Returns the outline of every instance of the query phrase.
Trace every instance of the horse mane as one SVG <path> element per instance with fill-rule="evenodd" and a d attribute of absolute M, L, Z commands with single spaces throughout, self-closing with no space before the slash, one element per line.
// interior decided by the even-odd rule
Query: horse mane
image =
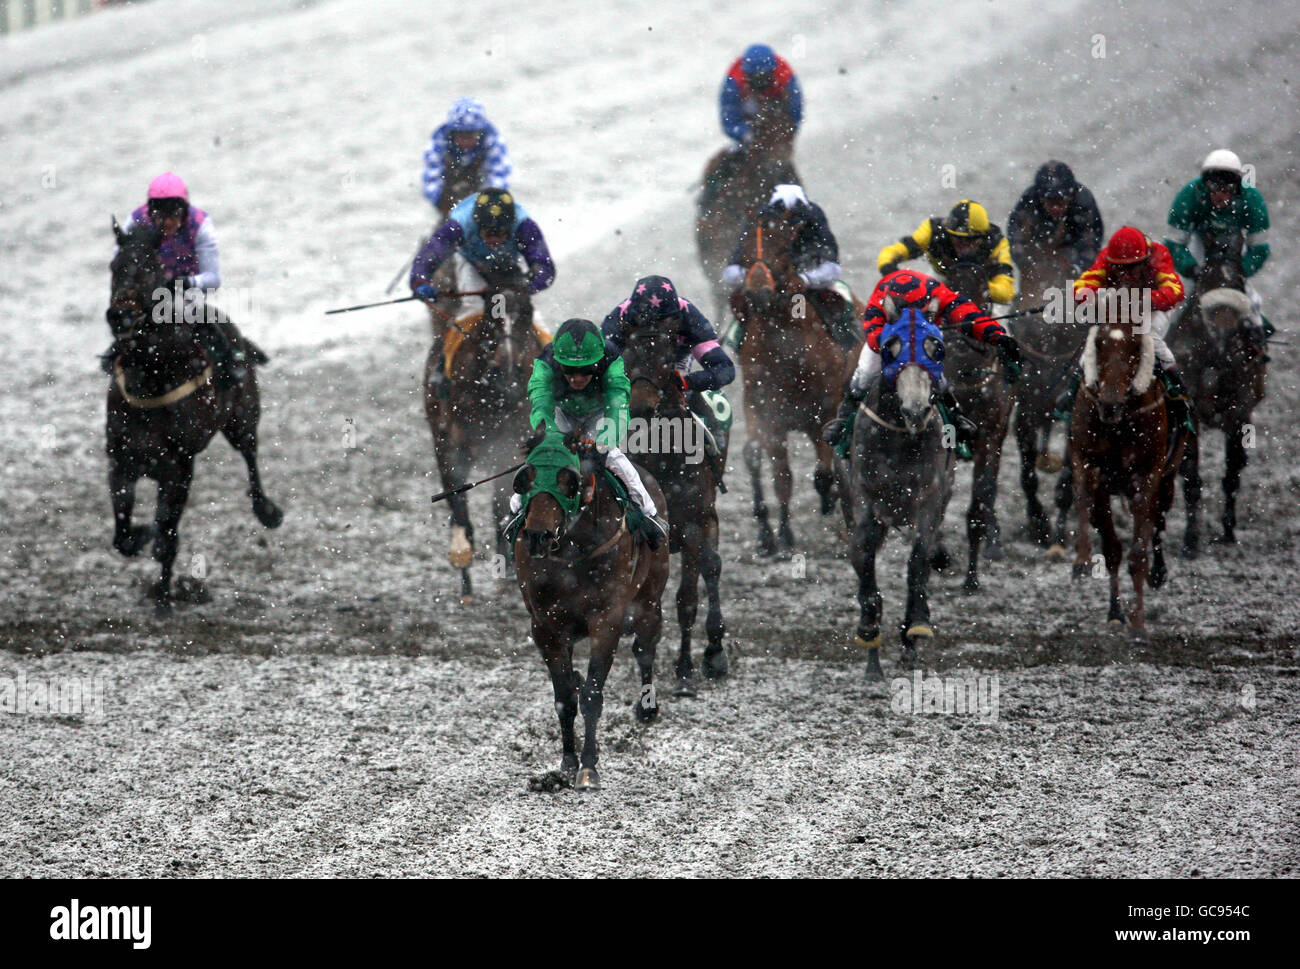
<path fill-rule="evenodd" d="M 1200 298 L 1200 307 L 1203 312 L 1212 312 L 1221 308 L 1231 309 L 1240 319 L 1249 316 L 1251 309 L 1251 301 L 1244 291 L 1224 286 L 1213 289 L 1203 293 Z"/>

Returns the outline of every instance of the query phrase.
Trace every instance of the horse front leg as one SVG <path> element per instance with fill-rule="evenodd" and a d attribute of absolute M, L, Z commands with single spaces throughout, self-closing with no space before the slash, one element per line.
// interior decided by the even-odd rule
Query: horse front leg
<path fill-rule="evenodd" d="M 660 639 L 662 628 L 662 608 L 660 600 L 653 596 L 650 601 L 634 604 L 631 613 L 631 624 L 634 635 L 632 650 L 640 673 L 641 687 L 634 709 L 638 720 L 645 725 L 658 719 L 659 710 L 654 683 L 654 663 L 657 645 Z"/>
<path fill-rule="evenodd" d="M 851 563 L 858 577 L 859 620 L 855 634 L 855 644 L 867 650 L 867 679 L 873 681 L 883 681 L 884 677 L 879 658 L 879 651 L 882 641 L 880 626 L 883 608 L 883 600 L 878 587 L 876 575 L 876 557 L 886 531 L 884 524 L 876 518 L 869 503 L 863 501 L 855 509 L 855 528 L 850 550 Z"/>
<path fill-rule="evenodd" d="M 448 556 L 449 564 L 460 571 L 462 603 L 472 601 L 473 587 L 469 568 L 473 558 L 473 531 L 469 513 L 468 500 L 466 493 L 451 496 L 448 500 L 451 522 L 451 541 Z M 465 484 L 469 465 L 467 449 L 463 445 L 452 442 L 450 434 L 442 433 L 435 437 L 435 456 L 444 490 L 452 490 Z"/>
<path fill-rule="evenodd" d="M 192 459 L 178 464 L 172 475 L 160 480 L 155 520 L 156 536 L 153 551 L 154 558 L 161 564 L 160 578 L 153 591 L 156 615 L 163 616 L 171 613 L 171 586 L 174 564 L 179 542 L 179 523 L 186 505 L 192 480 L 193 467 Z"/>
<path fill-rule="evenodd" d="M 698 609 L 699 585 L 703 536 L 700 527 L 693 522 L 687 522 L 682 529 L 681 568 L 680 582 L 676 597 L 677 618 L 681 636 L 679 654 L 675 667 L 676 680 L 675 695 L 682 697 L 691 697 L 697 694 L 694 682 L 694 667 L 691 655 L 691 640 Z"/>
<path fill-rule="evenodd" d="M 819 432 L 811 432 L 809 436 L 812 440 L 817 455 L 817 463 L 814 473 L 814 487 L 820 498 L 819 510 L 823 516 L 831 514 L 835 507 L 835 494 L 834 453 L 830 445 L 822 440 Z"/>
<path fill-rule="evenodd" d="M 1223 482 L 1224 506 L 1222 518 L 1223 533 L 1222 542 L 1229 544 L 1236 543 L 1235 530 L 1237 524 L 1236 505 L 1236 495 L 1240 485 L 1241 472 L 1246 466 L 1248 458 L 1244 444 L 1244 429 L 1242 424 L 1235 424 L 1225 430 L 1225 474 Z"/>
<path fill-rule="evenodd" d="M 1074 501 L 1074 470 L 1069 451 L 1070 447 L 1067 439 L 1065 460 L 1055 487 L 1055 504 L 1057 512 L 1053 538 L 1047 553 L 1049 560 L 1064 560 L 1067 554 L 1066 549 L 1068 542 L 1068 517 Z"/>
<path fill-rule="evenodd" d="M 1156 479 L 1143 481 L 1133 499 L 1131 506 L 1134 523 L 1134 538 L 1129 554 L 1129 571 L 1134 590 L 1134 600 L 1130 615 L 1131 634 L 1134 642 L 1147 643 L 1150 639 L 1145 626 L 1145 587 L 1149 574 L 1151 553 L 1157 515 L 1157 493 L 1160 482 Z"/>
<path fill-rule="evenodd" d="M 1199 468 L 1199 440 L 1194 434 L 1189 436 L 1178 472 L 1183 481 L 1183 493 L 1186 510 L 1186 521 L 1181 555 L 1185 559 L 1194 559 L 1199 556 L 1200 546 L 1199 509 L 1202 494 L 1203 482 Z"/>
<path fill-rule="evenodd" d="M 622 629 L 622 609 L 616 614 L 610 613 L 588 619 L 590 655 L 587 677 L 582 686 L 579 702 L 584 721 L 584 742 L 580 759 L 580 767 L 575 784 L 576 789 L 587 791 L 600 790 L 601 784 L 597 769 L 598 755 L 597 730 L 602 713 L 605 685 Z"/>
<path fill-rule="evenodd" d="M 1111 499 L 1110 495 L 1098 491 L 1094 508 L 1094 518 L 1102 543 L 1102 552 L 1108 574 L 1109 588 L 1109 600 L 1107 621 L 1109 625 L 1122 626 L 1125 621 L 1119 595 L 1119 572 L 1123 559 L 1123 546 L 1115 527 Z"/>
<path fill-rule="evenodd" d="M 1039 485 L 1037 462 L 1040 453 L 1039 445 L 1038 422 L 1027 406 L 1022 402 L 1015 414 L 1015 434 L 1019 452 L 1020 470 L 1020 483 L 1026 499 L 1029 535 L 1032 542 L 1045 547 L 1051 539 L 1050 523 L 1038 495 Z"/>
<path fill-rule="evenodd" d="M 222 429 L 223 435 L 245 460 L 249 482 L 248 494 L 251 500 L 255 516 L 264 527 L 272 529 L 282 524 L 283 512 L 265 493 L 261 480 L 257 459 L 258 449 L 258 425 L 260 418 L 260 400 L 255 382 L 255 372 L 250 369 L 249 376 L 240 389 L 238 398 L 230 419 Z"/>
<path fill-rule="evenodd" d="M 779 506 L 779 522 L 777 534 L 779 555 L 783 558 L 787 558 L 793 549 L 795 542 L 790 522 L 790 507 L 793 489 L 793 476 L 790 466 L 787 445 L 784 433 L 780 433 L 773 436 L 770 443 L 770 451 L 774 481 L 774 490 Z"/>
<path fill-rule="evenodd" d="M 538 647 L 552 681 L 555 711 L 559 722 L 562 746 L 562 759 L 559 771 L 565 781 L 571 785 L 575 782 L 579 765 L 576 742 L 575 722 L 579 704 L 578 688 L 579 684 L 572 665 L 572 645 L 566 633 L 533 620 L 532 637 Z"/>
<path fill-rule="evenodd" d="M 992 519 L 992 507 L 996 494 L 997 463 L 991 459 L 989 444 L 987 438 L 977 443 L 972 478 L 971 498 L 967 516 L 968 567 L 963 590 L 969 594 L 979 589 L 978 562 L 981 543 L 987 544 L 991 541 Z"/>
<path fill-rule="evenodd" d="M 723 642 L 726 626 L 721 607 L 720 584 L 722 562 L 719 550 L 719 531 L 716 511 L 711 511 L 703 528 L 703 540 L 701 546 L 701 570 L 708 600 L 708 609 L 706 617 L 706 633 L 708 642 L 701 666 L 707 679 L 719 679 L 728 675 L 729 665 Z"/>
<path fill-rule="evenodd" d="M 762 485 L 763 446 L 757 436 L 747 441 L 743 450 L 746 467 L 750 475 L 753 495 L 753 513 L 757 524 L 758 534 L 758 554 L 764 558 L 776 554 L 775 536 L 770 523 Z"/>
<path fill-rule="evenodd" d="M 114 517 L 114 530 L 113 547 L 126 557 L 133 557 L 154 537 L 154 528 L 150 524 L 132 526 L 132 518 L 138 473 L 126 471 L 119 462 L 110 457 L 109 468 L 109 479 L 110 495 Z"/>
<path fill-rule="evenodd" d="M 1080 458 L 1073 459 L 1073 480 L 1077 483 L 1077 487 L 1073 488 L 1074 506 L 1077 518 L 1077 524 L 1075 540 L 1075 559 L 1072 571 L 1072 578 L 1077 580 L 1089 574 L 1091 567 L 1091 531 L 1094 503 L 1099 497 L 1100 481 L 1100 473 L 1086 468 Z"/>

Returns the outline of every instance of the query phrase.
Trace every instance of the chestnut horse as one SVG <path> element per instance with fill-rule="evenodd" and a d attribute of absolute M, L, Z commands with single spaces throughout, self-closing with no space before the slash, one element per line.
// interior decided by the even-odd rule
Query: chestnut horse
<path fill-rule="evenodd" d="M 1076 579 L 1088 574 L 1092 567 L 1090 524 L 1098 529 L 1110 581 L 1109 624 L 1124 625 L 1119 595 L 1119 566 L 1124 553 L 1112 516 L 1111 499 L 1126 498 L 1133 518 L 1134 536 L 1129 555 L 1129 568 L 1134 590 L 1134 604 L 1128 616 L 1134 641 L 1148 642 L 1145 620 L 1145 584 L 1160 588 L 1167 576 L 1161 538 L 1174 495 L 1175 478 L 1183 456 L 1185 434 L 1170 425 L 1162 382 L 1153 378 L 1154 347 L 1138 308 L 1113 298 L 1116 291 L 1104 291 L 1097 302 L 1099 324 L 1089 329 L 1083 357 L 1084 379 L 1072 415 L 1070 445 L 1077 516 L 1076 553 L 1073 574 Z"/>
<path fill-rule="evenodd" d="M 214 306 L 187 304 L 183 310 L 175 299 L 159 260 L 160 230 L 140 223 L 123 232 L 115 219 L 112 225 L 119 249 L 112 262 L 111 304 L 107 316 L 119 352 L 107 398 L 107 435 L 108 477 L 115 524 L 113 545 L 123 556 L 135 557 L 150 540 L 162 573 L 152 592 L 157 615 L 171 612 L 173 569 L 179 542 L 179 522 L 187 502 L 196 459 L 219 430 L 246 461 L 253 512 L 265 528 L 279 527 L 283 513 L 263 492 L 257 462 L 260 401 L 254 365 L 268 361 L 264 354 L 238 334 L 222 315 L 215 324 L 226 327 L 232 339 L 245 348 L 248 365 L 245 377 L 232 388 L 219 387 L 213 379 L 214 365 L 186 318 L 192 312 L 220 314 Z M 144 476 L 159 483 L 154 526 L 132 524 L 136 484 Z"/>
<path fill-rule="evenodd" d="M 634 709 L 639 722 L 650 723 L 659 715 L 653 680 L 655 652 L 662 628 L 661 600 L 669 572 L 669 548 L 663 544 L 653 551 L 634 537 L 607 477 L 588 452 L 580 466 L 563 435 L 552 432 L 530 453 L 527 464 L 515 475 L 514 489 L 525 497 L 522 526 L 514 541 L 514 561 L 519 587 L 531 618 L 531 633 L 551 676 L 562 741 L 561 778 L 581 790 L 599 790 L 597 727 L 602 712 L 605 684 L 621 634 L 627 629 L 635 635 L 632 650 L 640 671 L 641 687 Z M 586 680 L 573 669 L 573 643 L 585 636 L 591 645 Z M 637 469 L 652 498 L 662 508 L 664 497 L 653 477 Z M 574 727 L 579 706 L 584 717 L 585 737 L 579 760 Z"/>
<path fill-rule="evenodd" d="M 1000 560 L 1004 557 L 996 508 L 1001 455 L 1015 401 L 1010 379 L 994 349 L 964 336 L 956 336 L 948 342 L 944 367 L 951 388 L 965 416 L 974 423 L 977 432 L 971 447 L 973 457 L 971 499 L 967 514 L 968 566 L 963 589 L 971 593 L 979 589 L 978 564 L 981 545 L 989 559 Z M 983 312 L 990 313 L 985 264 L 962 263 L 945 280 L 949 287 L 976 303 Z"/>
<path fill-rule="evenodd" d="M 747 329 L 740 353 L 748 440 L 743 453 L 751 479 L 760 555 L 789 554 L 795 542 L 788 515 L 793 483 L 785 437 L 793 432 L 806 434 L 813 444 L 818 458 L 813 482 L 820 497 L 820 510 L 824 516 L 834 510 L 834 456 L 831 446 L 822 440 L 821 427 L 835 417 L 843 387 L 849 353 L 829 333 L 812 304 L 791 260 L 796 226 L 794 215 L 787 210 L 774 211 L 752 223 L 743 240 L 743 263 L 748 269 L 743 288 L 731 296 L 732 309 Z M 780 519 L 775 537 L 770 523 L 761 480 L 763 456 L 771 461 Z"/>
<path fill-rule="evenodd" d="M 1068 252 L 1031 234 L 1023 257 L 1017 264 L 1020 275 L 1016 309 L 1046 306 L 1047 312 L 1019 317 L 1012 328 L 1022 350 L 1023 372 L 1016 388 L 1015 435 L 1020 455 L 1020 482 L 1026 500 L 1030 540 L 1049 549 L 1049 558 L 1066 558 L 1067 517 L 1073 497 L 1068 453 L 1060 457 L 1049 450 L 1055 400 L 1064 388 L 1083 345 L 1088 325 L 1072 312 L 1070 268 Z M 1057 511 L 1055 530 L 1038 496 L 1040 472 L 1049 474 L 1061 471 L 1056 485 L 1055 504 Z M 1055 307 L 1066 306 L 1064 315 Z"/>
<path fill-rule="evenodd" d="M 516 463 L 521 434 L 528 426 L 527 383 L 543 340 L 532 326 L 525 326 L 527 296 L 512 288 L 484 292 L 484 312 L 449 321 L 447 341 L 432 345 L 426 363 L 424 405 L 434 444 L 434 451 L 443 489 L 452 490 L 466 484 L 476 462 L 495 469 Z M 452 533 L 448 560 L 461 574 L 462 601 L 472 600 L 473 588 L 469 567 L 474 557 L 473 530 L 466 492 L 449 496 Z M 496 524 L 496 550 L 503 563 L 510 552 L 501 527 L 508 515 L 509 484 L 501 479 L 493 487 L 493 513 Z M 430 381 L 439 352 L 454 354 L 446 370 L 447 397 L 440 397 Z"/>
<path fill-rule="evenodd" d="M 704 182 L 707 186 L 711 180 L 723 179 L 712 199 L 702 196 L 697 207 L 696 240 L 703 273 L 712 288 L 715 300 L 714 320 L 725 319 L 730 295 L 721 278 L 743 229 L 753 221 L 760 207 L 766 203 L 776 185 L 800 182 L 793 161 L 794 128 L 784 106 L 778 101 L 760 100 L 758 113 L 751 125 L 755 137 L 749 146 L 724 149 L 715 154 L 706 165 Z"/>
<path fill-rule="evenodd" d="M 1236 495 L 1254 433 L 1252 411 L 1264 399 L 1267 364 L 1266 343 L 1261 333 L 1253 333 L 1245 325 L 1251 309 L 1239 257 L 1208 258 L 1197 280 L 1198 299 L 1180 320 L 1177 356 L 1183 363 L 1186 381 L 1200 425 L 1223 431 L 1226 449 L 1222 542 L 1235 543 Z M 1202 484 L 1199 467 L 1199 442 L 1194 436 L 1188 443 L 1181 470 L 1187 515 L 1182 554 L 1190 559 L 1199 554 L 1200 540 L 1198 513 Z"/>
<path fill-rule="evenodd" d="M 681 640 L 676 666 L 677 696 L 695 696 L 691 642 L 699 601 L 699 583 L 702 576 L 708 599 L 706 626 L 708 641 L 701 666 L 706 677 L 713 679 L 727 675 L 727 660 L 723 645 L 725 630 L 720 593 L 721 562 L 716 501 L 718 481 L 703 452 L 703 428 L 691 412 L 675 365 L 678 348 L 676 335 L 647 326 L 625 327 L 624 361 L 631 384 L 630 410 L 634 431 L 648 428 L 649 448 L 631 451 L 636 435 L 629 434 L 629 451 L 658 481 L 666 494 L 670 552 L 681 552 L 681 578 L 676 601 Z"/>

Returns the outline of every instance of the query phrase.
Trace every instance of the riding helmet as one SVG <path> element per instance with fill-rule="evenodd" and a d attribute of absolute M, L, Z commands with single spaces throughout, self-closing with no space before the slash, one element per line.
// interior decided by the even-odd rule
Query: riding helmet
<path fill-rule="evenodd" d="M 944 228 L 949 234 L 964 237 L 983 235 L 990 231 L 990 222 L 987 212 L 983 206 L 970 200 L 962 200 L 953 208 L 944 222 Z"/>
<path fill-rule="evenodd" d="M 1105 250 L 1105 262 L 1111 265 L 1127 265 L 1141 263 L 1147 260 L 1150 254 L 1150 247 L 1146 235 L 1132 226 L 1122 226 L 1110 239 Z"/>
<path fill-rule="evenodd" d="M 595 365 L 605 356 L 605 341 L 600 331 L 592 321 L 573 317 L 560 325 L 552 344 L 554 361 L 562 367 L 585 367 Z"/>
<path fill-rule="evenodd" d="M 473 219 L 481 235 L 509 235 L 514 228 L 516 212 L 513 196 L 505 189 L 489 188 L 481 191 L 477 196 L 473 210 Z"/>
<path fill-rule="evenodd" d="M 622 319 L 633 325 L 643 325 L 652 324 L 677 315 L 680 310 L 680 302 L 674 286 L 668 278 L 657 275 L 651 275 L 639 279 L 621 315 Z"/>
<path fill-rule="evenodd" d="M 1035 189 L 1041 198 L 1072 198 L 1078 189 L 1078 184 L 1070 167 L 1062 161 L 1051 160 L 1041 166 L 1035 176 Z"/>

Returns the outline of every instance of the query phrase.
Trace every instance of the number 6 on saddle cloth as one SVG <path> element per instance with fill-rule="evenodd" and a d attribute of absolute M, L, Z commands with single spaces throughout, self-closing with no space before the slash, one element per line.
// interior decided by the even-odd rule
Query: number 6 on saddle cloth
<path fill-rule="evenodd" d="M 909 364 L 920 366 L 929 373 L 936 386 L 943 387 L 944 339 L 940 328 L 925 317 L 921 311 L 914 309 L 904 309 L 897 320 L 887 323 L 882 331 L 880 341 L 883 377 L 892 385 L 903 368 Z"/>

